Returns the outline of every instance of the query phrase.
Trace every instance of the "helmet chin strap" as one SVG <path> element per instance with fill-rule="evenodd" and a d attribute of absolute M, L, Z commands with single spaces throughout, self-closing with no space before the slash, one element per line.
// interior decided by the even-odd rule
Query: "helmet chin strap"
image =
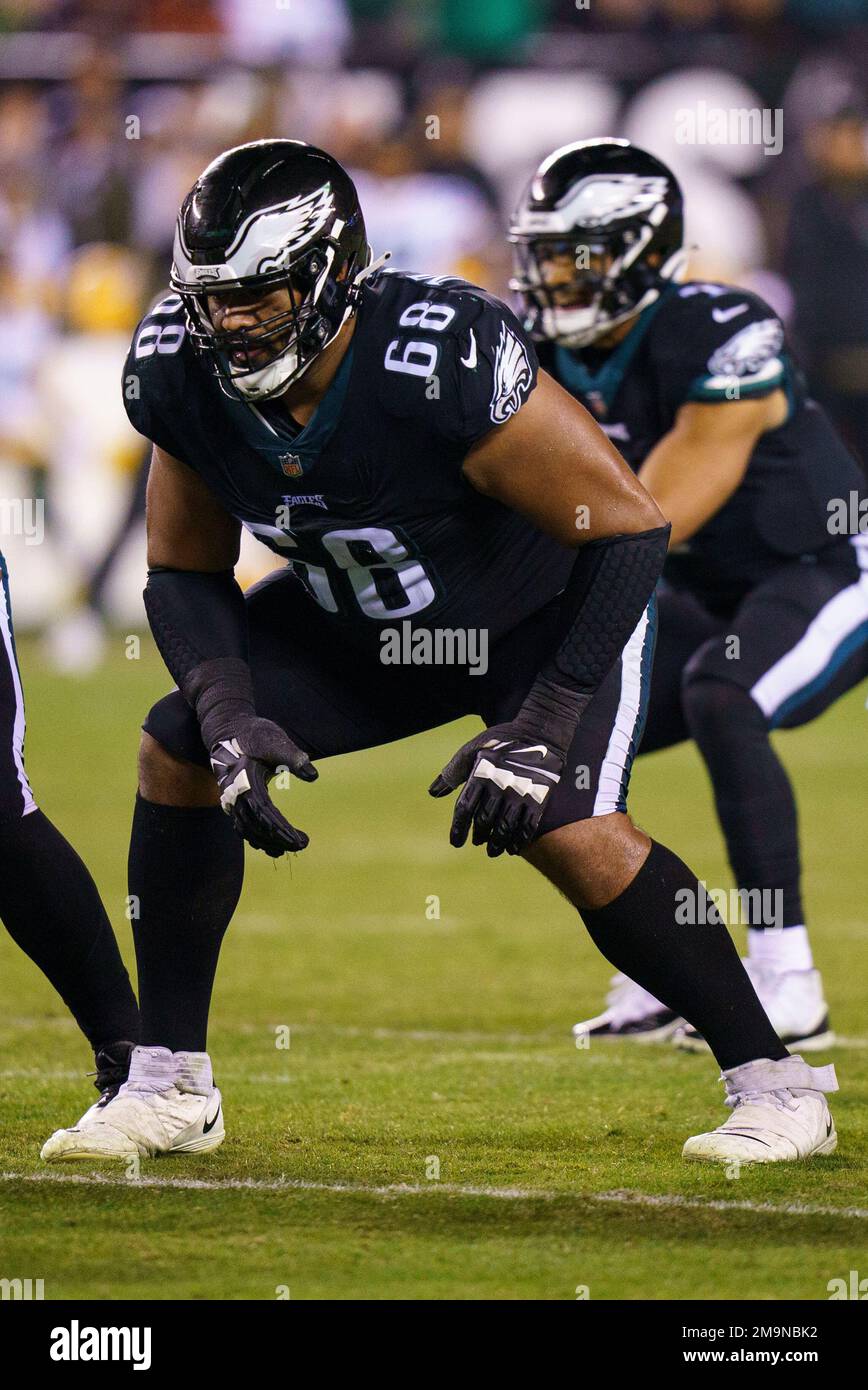
<path fill-rule="evenodd" d="M 382 267 L 385 262 L 390 259 L 392 255 L 391 251 L 384 251 L 377 259 L 372 261 L 357 273 L 352 282 L 352 289 L 356 289 L 365 279 L 369 277 Z"/>
<path fill-rule="evenodd" d="M 356 274 L 352 281 L 347 306 L 338 328 L 298 370 L 298 353 L 290 348 L 274 362 L 256 372 L 233 379 L 231 386 L 250 402 L 266 400 L 280 394 L 290 385 L 300 380 L 334 338 L 355 309 L 355 292 L 362 282 L 377 271 L 391 256 L 392 252 L 386 251 Z"/>
<path fill-rule="evenodd" d="M 661 267 L 659 273 L 661 278 L 675 282 L 680 282 L 685 272 L 689 258 L 690 252 L 693 248 L 680 247 Z"/>

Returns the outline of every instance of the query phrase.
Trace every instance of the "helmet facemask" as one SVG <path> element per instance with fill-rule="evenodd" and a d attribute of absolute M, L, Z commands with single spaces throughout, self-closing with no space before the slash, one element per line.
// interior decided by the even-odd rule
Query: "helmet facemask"
<path fill-rule="evenodd" d="M 621 139 L 578 141 L 560 148 L 543 160 L 526 189 L 511 221 L 509 239 L 515 250 L 515 274 L 510 284 L 524 302 L 527 329 L 537 337 L 579 349 L 600 342 L 654 303 L 669 283 L 681 277 L 686 259 L 683 244 L 683 198 L 676 178 L 659 159 Z"/>
<path fill-rule="evenodd" d="M 684 256 L 674 257 L 657 267 L 647 258 L 655 229 L 649 223 L 637 229 L 629 229 L 603 237 L 556 234 L 523 234 L 515 230 L 509 237 L 514 246 L 515 272 L 509 287 L 520 296 L 526 312 L 526 327 L 535 337 L 556 342 L 571 349 L 589 346 L 651 305 L 657 299 L 666 280 L 678 277 Z M 563 274 L 570 263 L 574 268 L 572 275 Z"/>
<path fill-rule="evenodd" d="M 171 279 L 185 306 L 191 339 L 228 395 L 253 402 L 267 400 L 283 393 L 292 383 L 297 382 L 334 338 L 355 307 L 354 266 L 346 265 L 339 280 L 333 273 L 338 247 L 330 238 L 303 251 L 279 272 L 234 279 L 204 279 L 194 286 L 182 284 L 175 268 Z M 214 325 L 208 303 L 209 296 L 237 291 L 254 299 L 277 289 L 286 289 L 287 307 L 260 320 L 250 328 L 221 331 Z M 268 361 L 261 361 L 263 353 L 269 353 Z"/>

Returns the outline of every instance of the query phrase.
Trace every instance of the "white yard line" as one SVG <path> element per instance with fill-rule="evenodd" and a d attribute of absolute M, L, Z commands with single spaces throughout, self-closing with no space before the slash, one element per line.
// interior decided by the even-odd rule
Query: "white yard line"
<path fill-rule="evenodd" d="M 109 1174 L 73 1174 L 53 1171 L 34 1173 L 0 1172 L 0 1182 L 11 1183 L 17 1182 L 179 1190 L 277 1192 L 305 1191 L 370 1196 L 399 1197 L 429 1196 L 437 1194 L 508 1201 L 557 1201 L 694 1210 L 747 1212 L 771 1216 L 843 1218 L 868 1221 L 868 1209 L 851 1207 L 840 1208 L 803 1203 L 779 1204 L 746 1200 L 710 1199 L 669 1194 L 650 1194 L 629 1190 L 589 1193 L 510 1187 L 492 1187 L 444 1183 L 371 1185 L 360 1183 L 331 1183 L 302 1179 L 283 1178 L 272 1180 L 242 1179 L 205 1179 L 147 1176 L 131 1179 Z"/>
<path fill-rule="evenodd" d="M 846 1207 L 838 1208 L 797 1202 L 780 1204 L 742 1200 L 695 1198 L 674 1194 L 649 1194 L 627 1190 L 617 1190 L 612 1192 L 593 1194 L 593 1202 L 632 1205 L 656 1208 L 678 1208 L 717 1211 L 745 1211 L 753 1213 L 771 1215 L 841 1217 L 860 1220 L 868 1220 L 868 1208 Z"/>

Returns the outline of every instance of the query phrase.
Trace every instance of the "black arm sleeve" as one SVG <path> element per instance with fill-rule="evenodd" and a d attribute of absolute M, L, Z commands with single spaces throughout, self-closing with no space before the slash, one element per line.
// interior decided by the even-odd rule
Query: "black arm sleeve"
<path fill-rule="evenodd" d="M 580 551 L 563 595 L 563 606 L 566 628 L 562 643 L 541 674 L 591 697 L 598 689 L 633 632 L 654 591 L 665 561 L 671 527 L 667 524 L 649 531 L 611 537 L 589 543 Z"/>
<path fill-rule="evenodd" d="M 662 573 L 671 527 L 667 525 L 640 533 L 614 536 L 591 542 L 581 549 L 562 597 L 563 636 L 552 658 L 543 666 L 517 717 L 536 736 L 545 735 L 565 752 L 581 715 L 611 669 L 635 629 Z"/>
<path fill-rule="evenodd" d="M 230 570 L 212 573 L 157 567 L 149 570 L 144 596 L 145 609 L 155 641 L 169 671 L 182 691 L 192 671 L 203 662 L 230 656 L 247 662 L 248 646 L 246 607 L 241 589 Z"/>
<path fill-rule="evenodd" d="M 237 716 L 254 712 L 252 681 L 248 664 L 248 634 L 244 596 L 231 571 L 209 573 L 157 568 L 149 570 L 144 602 L 154 639 L 172 676 L 199 719 L 204 740 L 208 748 L 228 732 Z"/>

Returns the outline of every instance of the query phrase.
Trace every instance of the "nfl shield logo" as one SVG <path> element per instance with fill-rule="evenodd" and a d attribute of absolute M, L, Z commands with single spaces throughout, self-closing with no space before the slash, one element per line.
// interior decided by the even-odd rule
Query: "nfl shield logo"
<path fill-rule="evenodd" d="M 287 454 L 280 456 L 280 462 L 281 468 L 285 475 L 292 477 L 297 477 L 303 475 L 303 467 L 299 456 L 288 452 Z"/>

